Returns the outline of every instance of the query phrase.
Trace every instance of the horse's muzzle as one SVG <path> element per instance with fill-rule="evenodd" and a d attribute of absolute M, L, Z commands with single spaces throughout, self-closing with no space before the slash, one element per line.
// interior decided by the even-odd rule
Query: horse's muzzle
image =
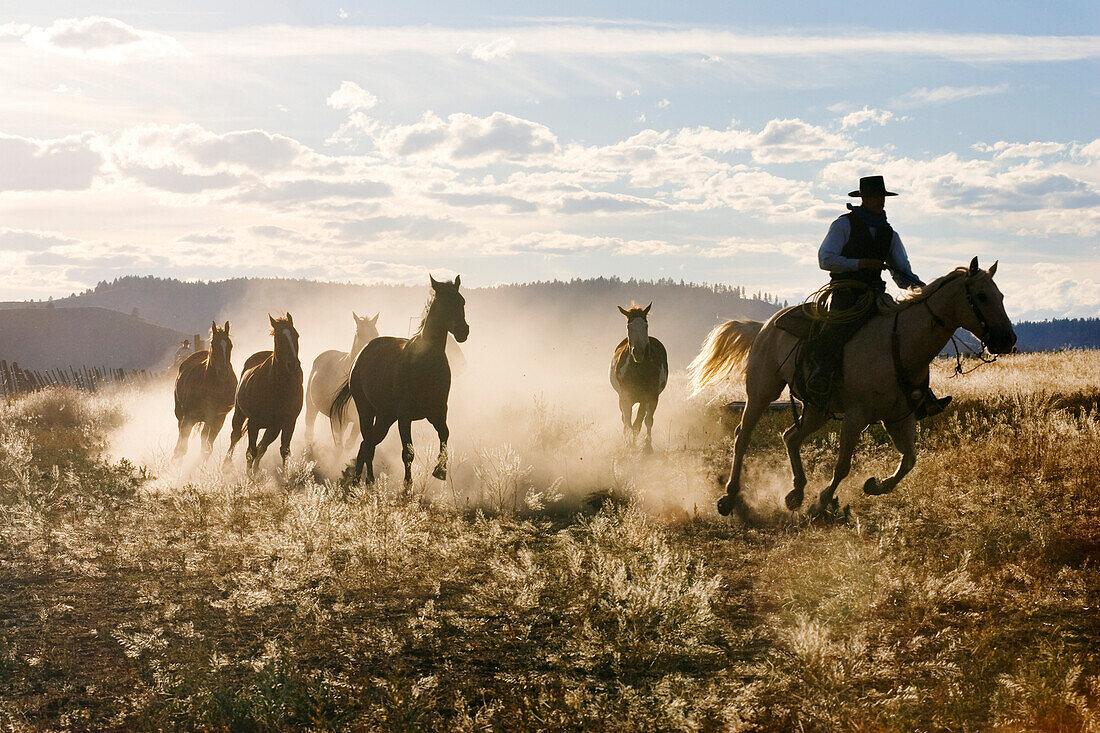
<path fill-rule="evenodd" d="M 455 339 L 458 343 L 464 343 L 468 339 L 469 333 L 469 327 L 467 324 L 463 329 L 453 332 Z"/>
<path fill-rule="evenodd" d="M 1017 336 L 1013 331 L 1009 331 L 1007 334 L 1001 333 L 990 338 L 987 346 L 990 351 L 995 354 L 1001 355 L 1013 353 L 1015 345 L 1017 341 Z"/>

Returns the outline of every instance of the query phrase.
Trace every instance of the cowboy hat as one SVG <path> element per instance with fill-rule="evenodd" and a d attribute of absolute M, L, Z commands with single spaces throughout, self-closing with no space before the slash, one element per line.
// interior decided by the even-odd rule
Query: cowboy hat
<path fill-rule="evenodd" d="M 894 196 L 898 195 L 897 193 L 886 191 L 883 176 L 868 176 L 860 178 L 859 189 L 849 193 L 849 197 L 879 197 Z"/>

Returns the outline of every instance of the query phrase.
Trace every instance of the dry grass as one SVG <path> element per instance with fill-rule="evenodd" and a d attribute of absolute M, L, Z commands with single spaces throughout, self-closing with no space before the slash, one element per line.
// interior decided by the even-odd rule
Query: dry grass
<path fill-rule="evenodd" d="M 105 435 L 124 419 L 121 403 L 107 395 L 48 392 L 0 404 L 0 724 L 16 729 L 167 728 L 257 730 L 294 728 L 716 730 L 1100 730 L 1100 408 L 1100 352 L 1018 356 L 937 388 L 957 395 L 952 409 L 921 429 L 919 465 L 895 495 L 874 499 L 856 494 L 864 476 L 890 472 L 896 459 L 879 430 L 869 431 L 844 492 L 855 514 L 847 526 L 805 526 L 791 520 L 754 528 L 719 519 L 711 509 L 719 487 L 705 478 L 723 471 L 729 442 L 700 420 L 685 429 L 683 444 L 648 461 L 621 450 L 585 473 L 565 459 L 598 438 L 544 404 L 513 417 L 534 422 L 523 441 L 454 458 L 471 491 L 420 489 L 409 499 L 385 480 L 373 489 L 317 480 L 307 462 L 255 481 L 211 469 L 181 482 L 104 459 Z M 773 503 L 788 481 L 779 443 L 762 432 L 748 469 L 761 500 Z M 807 445 L 813 487 L 825 483 L 836 430 Z M 787 416 L 771 415 L 762 429 L 773 433 Z"/>

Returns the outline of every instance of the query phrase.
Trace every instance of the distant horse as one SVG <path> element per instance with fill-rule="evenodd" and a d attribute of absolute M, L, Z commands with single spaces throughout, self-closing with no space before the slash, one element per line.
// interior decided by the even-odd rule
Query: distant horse
<path fill-rule="evenodd" d="M 620 342 L 615 350 L 610 367 L 610 382 L 619 395 L 619 403 L 624 426 L 624 436 L 636 439 L 644 419 L 647 431 L 645 442 L 645 451 L 652 452 L 652 427 L 659 396 L 667 384 L 668 370 L 666 349 L 660 341 L 648 335 L 648 315 L 653 303 L 643 308 L 632 306 L 629 310 L 619 307 L 619 311 L 627 318 L 627 338 Z M 634 405 L 638 405 L 637 417 L 631 421 Z"/>
<path fill-rule="evenodd" d="M 356 357 L 364 346 L 379 335 L 376 325 L 379 317 L 360 317 L 353 312 L 356 330 L 350 351 L 328 350 L 322 353 L 314 360 L 305 395 L 305 425 L 307 442 L 312 445 L 315 419 L 319 413 L 329 417 L 333 441 L 338 451 L 342 451 L 344 447 L 344 425 L 349 423 L 355 427 L 359 426 L 355 409 L 346 409 L 340 420 L 332 420 L 328 411 L 335 397 L 347 382 Z"/>
<path fill-rule="evenodd" d="M 328 414 L 340 416 L 349 399 L 355 399 L 362 439 L 356 460 L 355 475 L 358 479 L 366 466 L 368 482 L 374 482 L 373 461 L 376 446 L 384 439 L 393 423 L 398 422 L 404 467 L 404 483 L 407 490 L 411 485 L 411 466 L 414 456 L 410 423 L 426 418 L 438 433 L 440 444 L 439 457 L 432 475 L 441 480 L 446 479 L 448 428 L 446 422 L 451 373 L 445 352 L 448 331 L 460 344 L 468 339 L 469 327 L 465 318 L 465 298 L 459 293 L 460 276 L 453 283 L 431 280 L 432 297 L 418 332 L 412 338 L 378 337 L 366 345 L 356 358 L 349 380 L 333 401 Z"/>
<path fill-rule="evenodd" d="M 811 516 L 836 515 L 840 509 L 834 493 L 850 470 L 851 458 L 861 433 L 871 422 L 881 422 L 902 457 L 894 474 L 882 481 L 869 477 L 862 490 L 871 496 L 891 493 L 915 464 L 916 409 L 928 379 L 929 365 L 959 327 L 976 335 L 993 354 L 1010 353 L 1017 339 L 1003 306 L 1003 296 L 992 279 L 998 264 L 983 272 L 974 257 L 968 268 L 960 267 L 877 313 L 846 344 L 843 359 L 843 381 L 828 410 L 844 414 L 832 480 L 808 511 Z M 802 338 L 782 329 L 783 316 L 793 309 L 785 309 L 765 323 L 750 321 L 729 321 L 713 329 L 700 353 L 689 367 L 696 392 L 743 370 L 748 400 L 735 435 L 735 452 L 725 495 L 717 502 L 720 514 L 746 510 L 740 491 L 740 475 L 752 430 L 770 403 L 778 398 L 784 386 L 794 384 L 797 359 L 792 357 Z M 793 470 L 793 490 L 786 495 L 785 503 L 792 512 L 801 506 L 806 479 L 800 455 L 801 443 L 824 425 L 830 415 L 807 403 L 802 417 L 782 434 Z"/>
<path fill-rule="evenodd" d="M 231 461 L 233 451 L 247 426 L 249 444 L 246 455 L 248 470 L 254 472 L 268 446 L 281 435 L 280 452 L 284 466 L 290 452 L 290 445 L 296 421 L 303 407 L 303 373 L 299 358 L 299 335 L 294 327 L 291 313 L 277 319 L 269 316 L 274 342 L 274 351 L 257 351 L 244 363 L 244 370 L 236 393 L 230 445 L 225 460 L 227 464 Z M 256 444 L 260 428 L 266 429 L 262 440 Z"/>
<path fill-rule="evenodd" d="M 180 365 L 174 389 L 175 415 L 178 421 L 179 435 L 173 458 L 178 461 L 186 454 L 191 433 L 197 424 L 202 423 L 202 454 L 204 460 L 209 457 L 214 442 L 224 423 L 226 416 L 233 408 L 237 379 L 231 364 L 232 342 L 229 335 L 230 323 L 226 321 L 222 330 L 212 321 L 210 349 L 196 352 L 187 357 Z"/>

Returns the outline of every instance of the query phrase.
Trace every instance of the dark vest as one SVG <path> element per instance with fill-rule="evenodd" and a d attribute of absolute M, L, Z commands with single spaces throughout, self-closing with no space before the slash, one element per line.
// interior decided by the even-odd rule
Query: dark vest
<path fill-rule="evenodd" d="M 869 228 L 860 216 L 853 211 L 843 216 L 849 220 L 850 233 L 847 241 L 841 251 L 842 256 L 853 259 L 870 259 L 886 262 L 892 245 L 893 231 L 890 226 L 877 227 L 873 237 Z M 851 272 L 831 273 L 831 280 L 858 280 L 881 290 L 886 289 L 881 271 L 871 270 L 858 270 Z"/>

